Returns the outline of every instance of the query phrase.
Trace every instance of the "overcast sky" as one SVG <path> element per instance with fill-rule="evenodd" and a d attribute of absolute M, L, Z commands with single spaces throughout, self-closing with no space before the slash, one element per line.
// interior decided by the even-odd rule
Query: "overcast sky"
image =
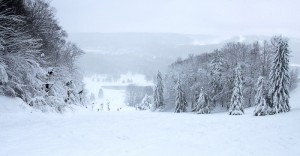
<path fill-rule="evenodd" d="M 223 36 L 242 35 L 269 35 L 282 34 L 291 37 L 300 37 L 300 0 L 52 0 L 51 4 L 56 8 L 58 19 L 60 23 L 69 33 L 84 32 L 101 32 L 105 33 L 114 32 L 155 32 L 174 33 L 197 34 L 219 35 Z"/>

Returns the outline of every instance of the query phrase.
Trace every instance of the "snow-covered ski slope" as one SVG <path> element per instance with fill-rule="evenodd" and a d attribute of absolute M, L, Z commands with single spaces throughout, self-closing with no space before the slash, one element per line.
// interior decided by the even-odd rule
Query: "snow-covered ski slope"
<path fill-rule="evenodd" d="M 226 113 L 219 113 L 204 115 L 200 115 L 189 113 L 176 114 L 174 113 L 166 113 L 133 111 L 93 112 L 87 109 L 81 109 L 77 108 L 77 111 L 62 114 L 33 112 L 27 108 L 22 112 L 25 109 L 18 107 L 20 101 L 3 97 L 0 97 L 0 156 L 116 156 L 165 156 L 169 155 L 176 156 L 222 155 L 239 156 L 280 156 L 284 155 L 293 156 L 300 156 L 300 87 L 291 96 L 291 104 L 292 108 L 291 112 L 276 115 L 261 117 L 256 117 L 252 116 L 253 108 L 247 109 L 245 115 L 237 116 L 230 116 Z M 13 112 L 14 109 L 19 110 L 17 114 Z"/>

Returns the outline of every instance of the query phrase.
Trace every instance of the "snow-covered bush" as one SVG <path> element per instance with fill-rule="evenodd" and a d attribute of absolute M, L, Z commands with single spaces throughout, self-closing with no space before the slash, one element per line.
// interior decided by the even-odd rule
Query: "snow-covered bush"
<path fill-rule="evenodd" d="M 146 94 L 142 100 L 140 104 L 136 105 L 136 108 L 139 110 L 150 110 L 152 105 L 152 98 L 150 96 Z"/>

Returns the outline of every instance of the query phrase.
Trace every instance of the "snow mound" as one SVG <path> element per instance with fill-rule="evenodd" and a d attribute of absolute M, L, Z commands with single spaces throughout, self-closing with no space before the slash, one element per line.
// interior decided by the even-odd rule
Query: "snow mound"
<path fill-rule="evenodd" d="M 20 113 L 28 112 L 30 113 L 38 111 L 32 108 L 21 99 L 19 98 L 15 98 L 3 96 L 0 96 L 0 113 Z"/>

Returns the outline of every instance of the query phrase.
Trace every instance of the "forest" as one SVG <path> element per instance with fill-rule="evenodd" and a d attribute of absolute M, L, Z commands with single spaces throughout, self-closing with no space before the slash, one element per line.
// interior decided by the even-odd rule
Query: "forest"
<path fill-rule="evenodd" d="M 197 55 L 191 54 L 185 59 L 179 58 L 169 66 L 166 73 L 157 72 L 156 85 L 153 89 L 131 85 L 127 87 L 125 103 L 130 106 L 154 110 L 182 112 L 191 111 L 201 114 L 211 113 L 215 108 L 231 110 L 236 108 L 243 113 L 243 108 L 261 105 L 265 111 L 273 107 L 274 100 L 282 100 L 286 104 L 281 107 L 288 107 L 283 110 L 279 107 L 279 112 L 289 111 L 289 92 L 297 87 L 298 73 L 296 69 L 289 70 L 289 57 L 290 53 L 288 39 L 281 36 L 275 36 L 268 41 L 257 41 L 252 43 L 234 42 L 229 42 L 222 47 L 213 51 Z M 55 9 L 45 0 L 7 0 L 0 2 L 0 95 L 20 98 L 32 107 L 40 110 L 62 112 L 71 105 L 87 106 L 89 103 L 84 86 L 82 73 L 77 66 L 77 60 L 85 53 L 75 44 L 68 41 L 68 35 L 59 24 L 55 16 Z M 144 101 L 147 106 L 142 106 Z"/>
<path fill-rule="evenodd" d="M 1 0 L 0 3 L 0 94 L 12 97 L 19 97 L 32 107 L 40 110 L 47 111 L 63 112 L 70 105 L 86 105 L 84 85 L 82 82 L 82 76 L 77 67 L 76 60 L 85 53 L 75 44 L 68 41 L 66 32 L 60 26 L 55 16 L 55 10 L 49 4 L 49 2 L 42 0 Z"/>
<path fill-rule="evenodd" d="M 154 109 L 163 110 L 175 110 L 175 112 L 185 112 L 188 110 L 202 114 L 208 114 L 216 108 L 222 108 L 226 110 L 232 111 L 233 107 L 243 112 L 243 108 L 257 106 L 259 110 L 264 109 L 264 113 L 272 111 L 273 105 L 276 101 L 286 109 L 277 108 L 284 112 L 289 111 L 289 92 L 297 87 L 298 79 L 298 73 L 297 69 L 293 69 L 289 70 L 289 52 L 288 39 L 281 36 L 274 36 L 270 41 L 256 42 L 250 44 L 237 42 L 228 43 L 221 48 L 208 53 L 194 56 L 190 55 L 186 60 L 179 59 L 169 66 L 168 72 L 165 74 L 158 73 L 157 78 L 157 83 L 154 92 Z M 279 110 L 275 110 L 277 114 Z M 260 112 L 258 115 L 264 114 Z M 188 105 L 191 108 L 187 109 Z"/>

